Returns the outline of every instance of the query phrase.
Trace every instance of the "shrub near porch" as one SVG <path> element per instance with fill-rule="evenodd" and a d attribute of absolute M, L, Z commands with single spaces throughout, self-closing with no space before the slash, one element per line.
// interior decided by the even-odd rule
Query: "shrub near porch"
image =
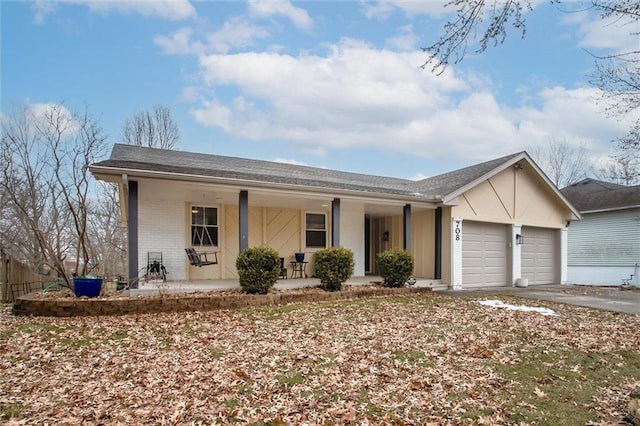
<path fill-rule="evenodd" d="M 354 269 L 354 256 L 352 251 L 343 247 L 332 247 L 316 252 L 314 265 L 315 269 L 315 275 L 319 278 L 324 289 L 331 291 L 337 291 L 341 289 L 342 284 L 348 280 L 352 276 Z"/>

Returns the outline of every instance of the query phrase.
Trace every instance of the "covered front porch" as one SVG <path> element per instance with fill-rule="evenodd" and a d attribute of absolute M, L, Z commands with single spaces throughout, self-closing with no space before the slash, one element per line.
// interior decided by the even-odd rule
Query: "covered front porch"
<path fill-rule="evenodd" d="M 439 208 L 427 201 L 417 201 L 408 205 L 404 199 L 387 200 L 378 198 L 347 196 L 338 199 L 332 194 L 320 194 L 297 190 L 281 191 L 261 187 L 248 190 L 225 186 L 191 182 L 157 181 L 148 179 L 128 180 L 125 194 L 129 244 L 130 283 L 133 289 L 147 272 L 151 254 L 160 254 L 168 277 L 161 286 L 168 289 L 179 288 L 190 291 L 239 288 L 235 260 L 240 252 L 248 247 L 267 246 L 276 250 L 283 259 L 290 279 L 294 268 L 294 253 L 305 253 L 304 276 L 314 276 L 314 256 L 316 251 L 331 246 L 341 245 L 353 251 L 355 261 L 354 276 L 367 284 L 377 272 L 375 260 L 377 253 L 393 248 L 405 248 L 411 252 L 415 260 L 414 276 L 440 281 L 438 248 Z M 216 252 L 217 263 L 202 268 L 189 264 L 184 250 L 192 246 L 199 252 Z M 311 280 L 305 281 L 282 280 L 285 287 L 319 285 Z"/>

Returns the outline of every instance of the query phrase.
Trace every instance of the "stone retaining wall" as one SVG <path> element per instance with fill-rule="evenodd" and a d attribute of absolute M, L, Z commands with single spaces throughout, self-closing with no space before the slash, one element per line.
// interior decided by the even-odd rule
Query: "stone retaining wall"
<path fill-rule="evenodd" d="M 85 298 L 71 299 L 44 299 L 31 295 L 21 296 L 14 305 L 13 310 L 14 315 L 49 316 L 63 317 L 78 316 L 89 316 L 135 314 L 167 312 L 202 311 L 224 309 L 235 309 L 249 307 L 272 306 L 296 303 L 334 301 L 363 298 L 431 293 L 431 288 L 421 287 L 406 287 L 404 288 L 392 288 L 366 289 L 332 292 L 304 293 L 284 293 L 261 295 L 243 295 L 219 296 L 209 293 L 205 294 L 191 293 L 177 294 L 158 297 L 116 298 L 111 299 L 105 298 L 89 299 Z"/>

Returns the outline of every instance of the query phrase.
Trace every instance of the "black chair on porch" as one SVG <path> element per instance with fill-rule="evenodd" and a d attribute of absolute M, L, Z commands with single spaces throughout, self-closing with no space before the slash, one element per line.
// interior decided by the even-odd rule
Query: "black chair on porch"
<path fill-rule="evenodd" d="M 145 279 L 149 280 L 158 279 L 165 281 L 167 273 L 166 269 L 163 263 L 163 259 L 162 252 L 148 252 L 148 257 L 145 276 Z"/>
<path fill-rule="evenodd" d="M 285 266 L 285 259 L 284 257 L 280 257 L 280 269 L 279 278 L 283 278 L 285 279 L 289 278 L 287 276 L 288 272 L 286 267 Z"/>

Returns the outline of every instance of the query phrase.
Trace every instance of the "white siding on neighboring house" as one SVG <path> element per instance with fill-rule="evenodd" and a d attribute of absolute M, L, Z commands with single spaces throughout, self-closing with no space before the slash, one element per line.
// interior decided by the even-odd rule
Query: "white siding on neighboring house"
<path fill-rule="evenodd" d="M 568 232 L 568 266 L 631 266 L 640 261 L 640 209 L 628 209 L 608 212 L 583 214 L 583 220 L 571 223 Z"/>
<path fill-rule="evenodd" d="M 635 265 L 640 262 L 640 209 L 627 209 L 617 211 L 594 213 L 584 213 L 582 221 L 572 223 L 568 230 L 568 258 L 567 279 L 568 283 L 600 285 L 621 285 L 623 279 L 629 279 L 636 269 Z"/>

